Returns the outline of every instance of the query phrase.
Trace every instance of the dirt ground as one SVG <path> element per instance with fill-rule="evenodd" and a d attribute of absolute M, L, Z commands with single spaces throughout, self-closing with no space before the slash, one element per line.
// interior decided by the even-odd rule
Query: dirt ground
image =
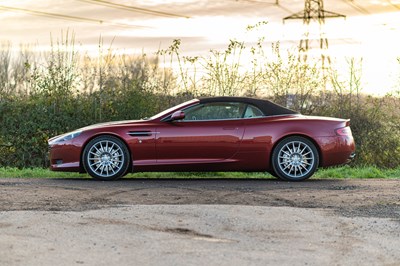
<path fill-rule="evenodd" d="M 115 262 L 126 265 L 135 262 L 147 265 L 267 265 L 400 265 L 400 180 L 315 180 L 311 179 L 305 182 L 293 183 L 272 180 L 204 179 L 124 179 L 113 182 L 101 182 L 88 179 L 0 179 L 0 265 L 69 265 L 73 264 L 104 265 Z"/>
<path fill-rule="evenodd" d="M 233 205 L 268 206 L 285 206 L 301 208 L 320 208 L 333 210 L 336 214 L 350 217 L 361 216 L 400 219 L 400 180 L 381 180 L 377 179 L 349 180 L 315 180 L 311 179 L 305 182 L 293 183 L 272 180 L 226 179 L 190 179 L 186 180 L 178 179 L 124 179 L 113 182 L 102 182 L 86 179 L 0 179 L 0 211 L 34 210 L 49 211 L 78 211 L 98 209 L 113 206 L 135 204 L 147 205 L 162 204 L 185 205 L 204 204 Z"/>

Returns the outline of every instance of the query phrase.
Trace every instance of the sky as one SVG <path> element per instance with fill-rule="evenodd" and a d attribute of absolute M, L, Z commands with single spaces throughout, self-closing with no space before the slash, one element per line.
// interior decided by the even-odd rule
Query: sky
<path fill-rule="evenodd" d="M 280 42 L 283 49 L 290 49 L 297 46 L 304 33 L 303 20 L 282 20 L 285 18 L 304 9 L 304 0 L 87 0 L 0 0 L 0 42 L 11 42 L 16 49 L 21 44 L 35 44 L 43 49 L 48 49 L 50 42 L 50 35 L 56 38 L 61 37 L 61 31 L 74 32 L 76 42 L 82 50 L 97 51 L 100 36 L 105 44 L 127 53 L 152 53 L 171 44 L 173 39 L 181 39 L 182 43 L 181 48 L 185 55 L 205 55 L 211 49 L 225 49 L 230 39 L 244 40 L 250 42 L 256 40 L 257 36 L 251 35 L 245 30 L 247 26 L 262 21 L 269 22 L 258 34 L 264 35 L 268 43 Z M 400 65 L 396 58 L 400 56 L 400 0 L 326 0 L 323 5 L 325 10 L 344 15 L 346 18 L 327 18 L 323 30 L 329 41 L 329 53 L 345 70 L 346 59 L 350 57 L 363 57 L 362 64 L 365 92 L 382 95 L 397 85 L 400 75 Z M 317 39 L 320 31 L 319 25 L 312 23 L 311 31 L 315 31 Z"/>

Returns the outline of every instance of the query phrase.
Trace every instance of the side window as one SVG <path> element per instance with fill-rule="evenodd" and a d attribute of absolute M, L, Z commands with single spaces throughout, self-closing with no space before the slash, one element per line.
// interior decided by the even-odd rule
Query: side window
<path fill-rule="evenodd" d="M 242 118 L 245 110 L 246 105 L 242 103 L 232 102 L 222 102 L 220 103 L 210 103 L 197 105 L 184 110 L 185 114 L 185 118 L 184 121 L 207 120 L 216 120 L 237 119 Z"/>
<path fill-rule="evenodd" d="M 262 117 L 263 115 L 263 114 L 257 107 L 250 105 L 248 105 L 246 109 L 246 111 L 244 115 L 244 119 L 245 118 Z"/>

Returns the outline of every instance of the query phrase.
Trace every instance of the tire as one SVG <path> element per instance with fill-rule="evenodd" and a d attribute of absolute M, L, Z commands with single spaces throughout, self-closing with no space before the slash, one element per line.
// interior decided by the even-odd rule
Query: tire
<path fill-rule="evenodd" d="M 284 139 L 280 141 L 274 150 L 272 156 L 272 162 L 273 170 L 280 179 L 288 181 L 301 181 L 310 178 L 315 172 L 319 164 L 319 154 L 314 144 L 309 140 L 303 137 L 297 136 L 292 136 Z"/>
<path fill-rule="evenodd" d="M 125 175 L 129 168 L 130 156 L 127 146 L 119 139 L 112 136 L 99 136 L 90 141 L 85 147 L 82 160 L 86 171 L 89 175 L 96 179 L 106 181 L 115 180 Z"/>
<path fill-rule="evenodd" d="M 273 169 L 271 169 L 267 172 L 274 177 L 279 178 L 279 177 L 275 172 Z"/>

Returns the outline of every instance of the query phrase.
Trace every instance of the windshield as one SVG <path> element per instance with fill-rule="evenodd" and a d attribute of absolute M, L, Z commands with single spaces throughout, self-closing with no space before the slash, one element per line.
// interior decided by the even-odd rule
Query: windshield
<path fill-rule="evenodd" d="M 169 113 L 176 109 L 177 110 L 178 110 L 192 103 L 198 102 L 200 100 L 196 99 L 192 99 L 194 100 L 187 101 L 178 105 L 172 107 L 157 114 L 145 120 L 151 120 L 156 119 L 168 114 Z"/>

